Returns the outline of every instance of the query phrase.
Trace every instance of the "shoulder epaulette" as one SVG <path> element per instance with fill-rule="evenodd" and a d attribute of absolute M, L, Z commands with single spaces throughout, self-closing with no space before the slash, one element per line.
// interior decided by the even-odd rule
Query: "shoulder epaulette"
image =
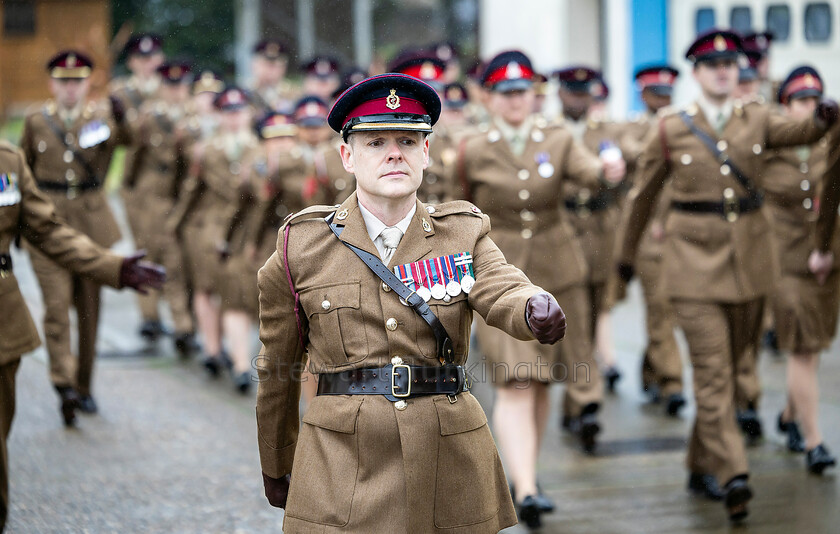
<path fill-rule="evenodd" d="M 335 211 L 341 205 L 335 205 L 331 206 L 325 205 L 313 205 L 302 210 L 288 215 L 284 221 L 284 225 L 289 225 L 296 224 L 302 221 L 318 218 L 323 218 Z"/>
<path fill-rule="evenodd" d="M 6 140 L 0 139 L 0 150 L 2 150 L 12 152 L 17 152 L 18 148 L 17 146 L 13 144 Z"/>
<path fill-rule="evenodd" d="M 439 218 L 456 214 L 467 214 L 473 216 L 479 217 L 482 215 L 482 211 L 472 203 L 464 200 L 457 200 L 434 205 L 427 205 L 426 210 L 432 218 Z"/>
<path fill-rule="evenodd" d="M 681 111 L 680 108 L 673 106 L 667 106 L 660 108 L 657 112 L 657 117 L 661 118 L 669 116 L 674 115 Z"/>

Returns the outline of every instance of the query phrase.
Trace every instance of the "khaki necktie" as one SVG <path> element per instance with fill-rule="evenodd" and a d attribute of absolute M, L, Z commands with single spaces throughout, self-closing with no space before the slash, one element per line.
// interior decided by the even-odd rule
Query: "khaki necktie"
<path fill-rule="evenodd" d="M 395 251 L 398 246 L 403 235 L 403 233 L 398 227 L 387 227 L 381 231 L 381 232 L 377 238 L 381 246 L 377 247 L 380 253 L 381 258 L 384 264 L 388 265 L 393 256 Z"/>
<path fill-rule="evenodd" d="M 722 111 L 718 115 L 715 127 L 718 134 L 721 134 L 723 131 L 727 122 L 726 117 Z"/>

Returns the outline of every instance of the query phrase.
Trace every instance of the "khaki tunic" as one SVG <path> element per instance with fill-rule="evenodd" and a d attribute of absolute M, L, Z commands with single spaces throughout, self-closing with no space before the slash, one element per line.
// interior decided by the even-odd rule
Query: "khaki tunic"
<path fill-rule="evenodd" d="M 345 227 L 340 239 L 375 254 L 377 250 L 369 237 L 354 193 L 339 208 L 313 207 L 292 218 L 279 236 L 277 250 L 259 272 L 261 339 L 265 347 L 258 365 L 260 380 L 256 406 L 262 470 L 275 479 L 291 472 L 291 484 L 283 529 L 288 532 L 494 533 L 517 522 L 502 466 L 481 406 L 471 394 L 463 393 L 454 404 L 444 395 L 412 398 L 403 412 L 380 396 L 318 396 L 313 400 L 298 433 L 300 382 L 293 379 L 306 351 L 317 373 L 387 365 L 393 356 L 400 356 L 407 364 L 437 366 L 435 340 L 430 329 L 414 310 L 401 304 L 393 291 L 384 291 L 381 281 L 332 233 L 322 218 L 335 211 L 346 216 L 335 221 Z M 489 236 L 490 220 L 465 202 L 454 202 L 433 208 L 418 202 L 416 212 L 388 267 L 461 252 L 472 253 L 477 281 L 470 294 L 431 304 L 453 341 L 455 363 L 465 364 L 469 348 L 470 325 L 474 309 L 491 324 L 522 340 L 533 338 L 524 319 L 527 300 L 539 291 L 519 270 L 508 264 Z M 397 319 L 395 331 L 384 328 L 387 318 Z M 300 300 L 299 314 L 287 274 Z"/>
<path fill-rule="evenodd" d="M 825 284 L 820 285 L 808 269 L 807 262 L 813 247 L 813 237 L 817 216 L 815 209 L 820 182 L 819 178 L 825 174 L 828 140 L 824 137 L 820 142 L 804 149 L 788 148 L 768 152 L 767 163 L 763 175 L 767 203 L 766 208 L 780 260 L 781 280 L 773 295 L 772 301 L 776 330 L 780 348 L 797 354 L 814 353 L 828 348 L 835 334 L 840 306 L 840 281 L 836 268 Z M 840 262 L 840 235 L 835 234 L 831 249 Z"/>
<path fill-rule="evenodd" d="M 563 128 L 536 125 L 536 120 L 522 155 L 516 156 L 496 128 L 465 140 L 457 163 L 464 194 L 495 221 L 491 237 L 510 262 L 520 267 L 532 281 L 551 292 L 567 312 L 569 324 L 568 336 L 560 345 L 548 346 L 532 342 L 513 341 L 503 332 L 485 327 L 479 323 L 478 336 L 480 347 L 492 366 L 494 380 L 498 382 L 534 379 L 547 382 L 565 380 L 576 365 L 588 363 L 590 371 L 598 368 L 592 359 L 588 313 L 589 301 L 586 294 L 570 290 L 584 286 L 587 274 L 583 252 L 567 220 L 568 213 L 559 207 L 565 185 L 572 181 L 581 182 L 596 192 L 603 187 L 600 162 L 574 141 L 571 134 Z M 567 390 L 576 394 L 574 399 L 567 396 L 565 407 L 567 415 L 576 415 L 585 404 L 600 401 L 599 372 L 590 372 L 588 378 L 572 384 Z M 577 395 L 579 386 L 585 390 Z"/>

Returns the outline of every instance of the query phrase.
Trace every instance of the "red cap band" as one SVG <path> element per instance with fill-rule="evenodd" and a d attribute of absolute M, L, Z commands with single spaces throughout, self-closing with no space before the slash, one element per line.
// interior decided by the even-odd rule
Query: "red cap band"
<path fill-rule="evenodd" d="M 651 85 L 664 85 L 671 86 L 675 83 L 676 76 L 672 73 L 668 71 L 661 71 L 657 72 L 651 72 L 640 75 L 636 80 L 640 87 L 644 88 Z"/>
<path fill-rule="evenodd" d="M 815 89 L 823 93 L 823 87 L 821 81 L 811 74 L 805 74 L 794 79 L 785 86 L 782 95 L 783 96 L 782 101 L 787 102 L 792 94 L 807 89 Z"/>
<path fill-rule="evenodd" d="M 484 85 L 492 86 L 502 81 L 508 80 L 529 79 L 529 80 L 534 78 L 534 71 L 526 66 L 515 62 L 512 62 L 499 68 L 491 73 L 487 78 Z"/>
<path fill-rule="evenodd" d="M 397 96 L 398 100 L 391 96 L 367 101 L 358 106 L 349 113 L 342 124 L 342 128 L 353 118 L 370 115 L 402 113 L 408 114 L 427 115 L 429 111 L 418 101 L 410 98 Z"/>

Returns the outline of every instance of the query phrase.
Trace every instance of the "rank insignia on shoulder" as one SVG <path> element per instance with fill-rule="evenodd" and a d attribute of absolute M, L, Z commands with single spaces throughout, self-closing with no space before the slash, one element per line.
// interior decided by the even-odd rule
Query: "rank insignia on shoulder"
<path fill-rule="evenodd" d="M 21 194 L 19 188 L 17 175 L 14 173 L 2 173 L 0 176 L 0 206 L 10 206 L 19 203 L 21 199 Z"/>
<path fill-rule="evenodd" d="M 432 299 L 448 302 L 453 297 L 457 296 L 463 292 L 468 295 L 475 283 L 472 257 L 469 252 L 445 256 L 398 266 L 394 267 L 394 272 L 408 288 L 415 292 L 428 303 Z"/>

